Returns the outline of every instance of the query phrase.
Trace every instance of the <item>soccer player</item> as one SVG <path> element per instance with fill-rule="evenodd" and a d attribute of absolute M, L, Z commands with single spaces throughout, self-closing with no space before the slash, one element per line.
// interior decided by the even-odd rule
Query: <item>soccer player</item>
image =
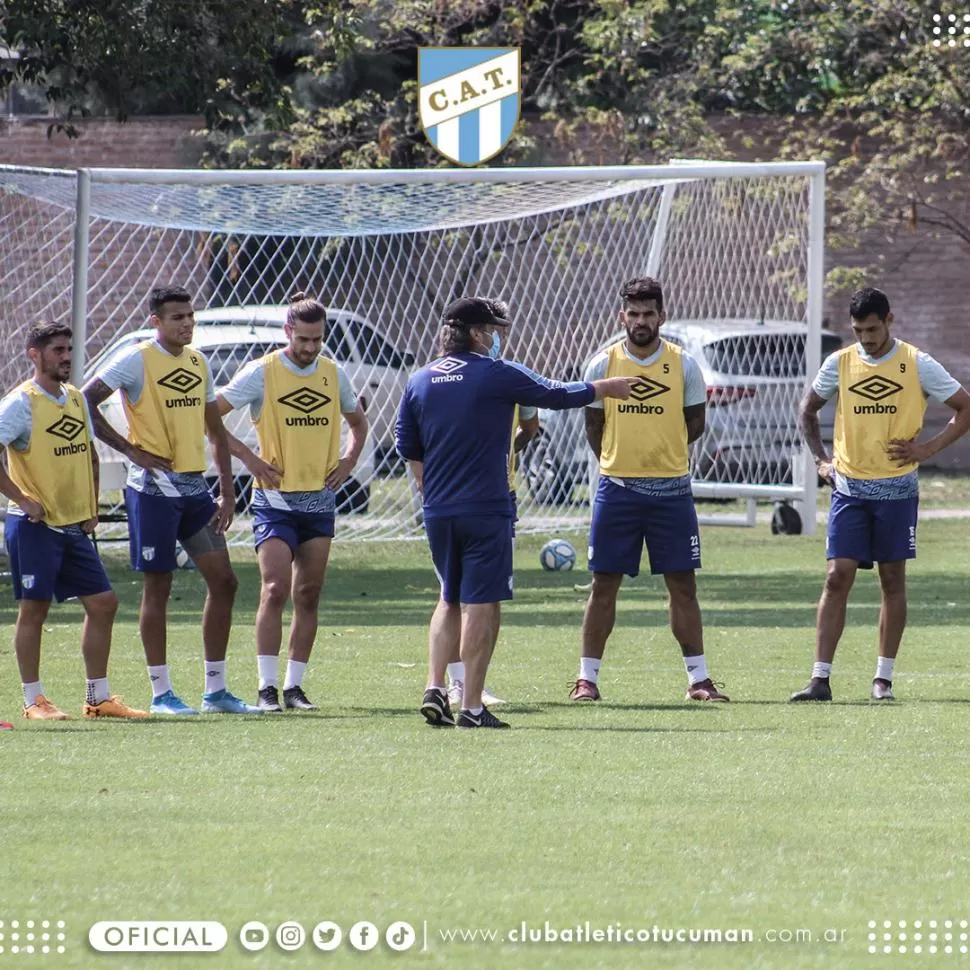
<path fill-rule="evenodd" d="M 84 388 L 97 436 L 130 461 L 125 497 L 129 523 L 131 567 L 143 573 L 144 581 L 139 623 L 153 693 L 152 714 L 193 715 L 199 712 L 185 703 L 173 690 L 167 663 L 167 613 L 178 542 L 192 559 L 208 588 L 201 626 L 205 656 L 203 713 L 262 713 L 231 694 L 226 685 L 226 655 L 237 580 L 230 564 L 224 534 L 234 514 L 234 495 L 228 442 L 215 398 L 212 375 L 205 357 L 190 345 L 195 325 L 191 295 L 179 286 L 153 288 L 149 297 L 150 319 L 157 334 L 110 361 Z M 111 427 L 97 407 L 119 388 L 129 427 L 127 440 Z M 214 501 L 205 483 L 205 438 L 208 433 L 219 472 L 220 496 Z"/>
<path fill-rule="evenodd" d="M 253 527 L 261 578 L 261 592 L 256 624 L 259 707 L 270 713 L 285 709 L 318 710 L 303 691 L 303 680 L 317 630 L 319 600 L 325 576 L 335 521 L 335 492 L 351 474 L 367 438 L 367 419 L 343 367 L 321 354 L 328 311 L 321 303 L 300 293 L 293 296 L 284 326 L 288 347 L 253 361 L 240 371 L 217 398 L 220 414 L 248 405 L 258 438 L 259 456 L 227 431 L 231 451 L 254 475 Z M 282 633 L 282 612 L 290 595 L 293 601 L 288 660 L 281 707 L 279 693 L 279 657 Z M 340 455 L 340 416 L 351 430 L 346 454 Z"/>
<path fill-rule="evenodd" d="M 440 339 L 440 358 L 410 376 L 400 407 L 396 430 L 397 451 L 410 463 L 423 495 L 425 525 L 434 566 L 441 583 L 441 596 L 429 626 L 430 653 L 447 657 L 457 629 L 465 675 L 461 712 L 454 718 L 442 680 L 428 683 L 420 711 L 431 725 L 467 728 L 507 728 L 481 703 L 485 677 L 498 634 L 501 601 L 512 598 L 512 509 L 508 485 L 507 462 L 515 404 L 561 408 L 582 406 L 601 396 L 628 397 L 631 381 L 622 378 L 564 384 L 541 378 L 522 366 L 497 359 L 501 341 L 499 332 L 510 325 L 509 319 L 496 313 L 488 300 L 461 297 L 446 308 Z"/>
<path fill-rule="evenodd" d="M 585 411 L 587 441 L 600 462 L 601 475 L 593 505 L 588 559 L 593 581 L 584 616 L 579 675 L 569 697 L 575 701 L 597 701 L 601 698 L 597 683 L 607 639 L 614 628 L 617 597 L 624 573 L 634 578 L 639 572 L 643 548 L 646 543 L 652 575 L 662 574 L 668 591 L 671 632 L 680 646 L 688 678 L 687 700 L 727 702 L 708 675 L 704 652 L 702 618 L 696 595 L 695 570 L 701 566 L 698 524 L 691 491 L 688 445 L 704 433 L 707 388 L 698 363 L 688 354 L 659 335 L 666 317 L 661 282 L 642 276 L 622 284 L 620 320 L 627 336 L 590 361 L 585 379 L 621 376 L 636 378 L 629 403 L 592 404 Z"/>
<path fill-rule="evenodd" d="M 27 352 L 35 374 L 0 400 L 0 450 L 7 448 L 7 469 L 0 464 L 0 490 L 9 500 L 4 532 L 18 614 L 13 635 L 21 675 L 25 719 L 68 720 L 45 694 L 39 671 L 43 625 L 53 599 L 79 598 L 86 613 L 81 636 L 81 648 L 87 675 L 86 699 L 81 711 L 84 718 L 144 718 L 148 716 L 109 694 L 107 670 L 113 624 L 118 602 L 90 536 L 97 524 L 98 460 L 93 445 L 93 428 L 82 393 L 67 382 L 71 370 L 72 330 L 63 324 L 32 324 L 27 331 Z"/>
<path fill-rule="evenodd" d="M 827 574 L 817 613 L 815 661 L 808 686 L 792 695 L 791 701 L 831 701 L 830 678 L 834 655 L 845 624 L 847 602 L 858 568 L 869 569 L 878 562 L 881 598 L 876 669 L 871 691 L 873 700 L 892 701 L 894 665 L 905 626 L 907 609 L 905 578 L 906 560 L 915 558 L 918 509 L 918 466 L 970 430 L 970 395 L 935 359 L 891 335 L 893 316 L 886 294 L 869 286 L 853 294 L 849 306 L 851 325 L 858 342 L 826 358 L 798 410 L 800 428 L 816 462 L 819 476 L 833 486 L 827 530 Z M 918 443 L 928 396 L 955 411 L 946 427 L 927 441 Z M 828 457 L 821 439 L 818 414 L 828 399 L 837 394 L 833 457 Z"/>

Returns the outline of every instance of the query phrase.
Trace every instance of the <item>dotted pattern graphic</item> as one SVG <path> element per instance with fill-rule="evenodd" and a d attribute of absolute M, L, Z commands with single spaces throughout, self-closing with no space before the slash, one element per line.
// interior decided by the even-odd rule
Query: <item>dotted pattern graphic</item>
<path fill-rule="evenodd" d="M 912 921 L 870 920 L 868 924 L 868 953 L 873 954 L 879 953 L 888 954 L 942 954 L 949 955 L 957 953 L 966 955 L 970 950 L 970 937 L 967 920 L 934 920 L 916 920 Z"/>

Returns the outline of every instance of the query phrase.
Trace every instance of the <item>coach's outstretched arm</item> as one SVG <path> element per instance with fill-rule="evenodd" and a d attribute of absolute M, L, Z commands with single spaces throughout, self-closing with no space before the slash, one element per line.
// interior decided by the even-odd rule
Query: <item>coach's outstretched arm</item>
<path fill-rule="evenodd" d="M 539 375 L 517 363 L 500 361 L 500 376 L 512 398 L 520 404 L 559 410 L 585 406 L 596 400 L 606 398 L 629 399 L 631 388 L 638 378 L 619 377 L 602 379 L 590 382 L 559 382 Z"/>
<path fill-rule="evenodd" d="M 110 424 L 101 412 L 99 406 L 116 391 L 99 378 L 92 378 L 82 389 L 92 421 L 96 437 L 121 454 L 134 464 L 142 468 L 172 471 L 171 461 L 147 451 L 131 443 Z"/>

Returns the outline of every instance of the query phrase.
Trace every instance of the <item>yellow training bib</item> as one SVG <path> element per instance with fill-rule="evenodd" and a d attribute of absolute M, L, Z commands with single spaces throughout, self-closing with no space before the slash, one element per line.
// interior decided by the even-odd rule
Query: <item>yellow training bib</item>
<path fill-rule="evenodd" d="M 340 440 L 339 379 L 335 362 L 320 356 L 311 375 L 299 376 L 287 367 L 282 358 L 285 351 L 281 350 L 266 356 L 264 366 L 264 403 L 255 423 L 261 458 L 285 470 L 279 490 L 284 492 L 315 491 L 322 489 L 326 478 L 339 464 Z M 261 488 L 269 488 L 269 484 L 258 482 Z"/>
<path fill-rule="evenodd" d="M 172 462 L 172 470 L 181 473 L 200 473 L 206 468 L 205 447 L 205 407 L 207 371 L 202 355 L 190 346 L 185 347 L 180 357 L 174 357 L 160 349 L 153 339 L 140 344 L 144 365 L 144 387 L 137 403 L 133 404 L 122 394 L 129 427 L 129 441 L 147 451 L 168 459 Z"/>
<path fill-rule="evenodd" d="M 608 349 L 607 377 L 639 377 L 628 400 L 604 400 L 605 421 L 600 462 L 601 473 L 608 476 L 636 478 L 643 477 L 668 478 L 681 477 L 687 474 L 689 460 L 686 423 L 684 417 L 684 387 L 682 354 L 678 347 L 662 340 L 662 351 L 653 363 L 646 365 L 635 362 L 626 354 L 622 340 Z"/>
<path fill-rule="evenodd" d="M 875 364 L 864 362 L 855 344 L 839 352 L 839 386 L 834 431 L 834 463 L 837 470 L 847 477 L 866 480 L 899 477 L 910 473 L 919 466 L 914 462 L 900 467 L 888 458 L 885 448 L 891 439 L 909 440 L 921 432 L 926 405 L 926 399 L 919 382 L 916 347 L 897 340 L 897 350 L 888 360 Z"/>
<path fill-rule="evenodd" d="M 69 384 L 63 384 L 67 397 L 63 406 L 56 403 L 32 381 L 27 381 L 17 389 L 27 395 L 31 409 L 31 429 L 29 445 L 25 451 L 8 448 L 9 475 L 25 495 L 41 504 L 45 512 L 45 521 L 54 526 L 74 524 L 93 518 L 97 511 L 92 462 L 92 443 L 90 437 L 81 392 Z"/>

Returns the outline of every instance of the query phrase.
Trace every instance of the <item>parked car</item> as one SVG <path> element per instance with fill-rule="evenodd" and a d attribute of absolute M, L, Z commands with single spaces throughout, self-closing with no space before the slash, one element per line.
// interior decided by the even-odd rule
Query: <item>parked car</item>
<path fill-rule="evenodd" d="M 226 385 L 243 365 L 285 346 L 287 341 L 281 329 L 273 327 L 196 323 L 192 344 L 208 359 L 217 392 Z M 339 512 L 366 512 L 369 504 L 370 484 L 374 474 L 374 444 L 370 434 L 352 476 L 338 492 L 337 503 Z M 141 329 L 119 336 L 89 363 L 85 377 L 85 382 L 114 358 L 155 333 L 153 329 Z M 227 429 L 251 448 L 257 450 L 256 433 L 247 408 L 230 411 L 225 419 Z M 245 466 L 233 457 L 232 462 L 236 490 L 237 508 L 241 511 L 248 507 L 251 498 L 252 478 Z M 122 435 L 127 433 L 127 420 L 119 392 L 114 392 L 99 408 L 107 419 Z M 99 458 L 104 462 L 117 462 L 122 457 L 102 443 L 98 442 Z M 217 484 L 218 474 L 210 455 L 210 464 L 204 473 L 211 487 Z M 341 445 L 346 444 L 347 426 L 341 421 Z"/>
<path fill-rule="evenodd" d="M 665 339 L 689 352 L 699 362 L 707 387 L 707 429 L 692 449 L 692 475 L 697 480 L 720 483 L 791 482 L 791 458 L 799 443 L 793 420 L 805 383 L 804 353 L 807 328 L 803 323 L 777 321 L 724 320 L 720 321 L 668 321 L 660 331 Z M 588 480 L 590 457 L 582 410 L 550 411 L 540 410 L 541 433 L 523 452 L 521 467 L 533 499 L 546 505 L 570 502 L 574 486 Z M 823 440 L 831 444 L 835 410 L 834 399 L 819 413 Z M 836 333 L 822 332 L 822 359 L 843 346 Z M 621 331 L 595 351 L 583 365 L 583 371 L 593 357 L 626 335 Z"/>
<path fill-rule="evenodd" d="M 377 460 L 382 463 L 387 456 L 395 456 L 394 431 L 398 409 L 409 374 L 415 363 L 414 355 L 397 349 L 374 323 L 349 310 L 328 307 L 327 320 L 326 353 L 344 366 L 367 410 Z M 242 326 L 283 328 L 288 308 L 284 305 L 247 305 L 198 310 L 195 315 L 197 326 Z"/>

